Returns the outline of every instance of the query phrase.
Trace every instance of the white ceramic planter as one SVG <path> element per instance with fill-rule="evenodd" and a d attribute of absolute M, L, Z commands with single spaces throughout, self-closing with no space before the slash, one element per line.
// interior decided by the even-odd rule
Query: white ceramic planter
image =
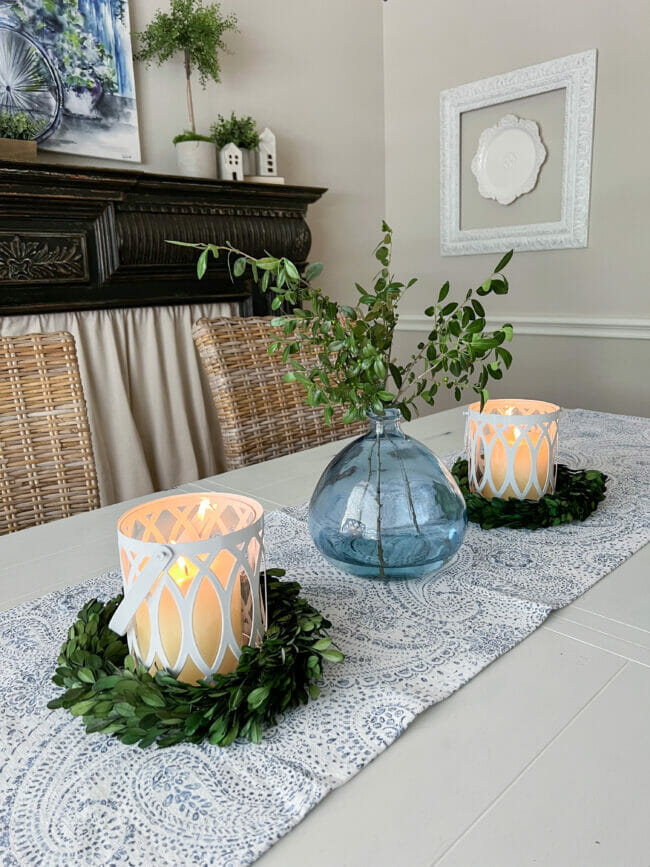
<path fill-rule="evenodd" d="M 216 148 L 212 142 L 198 141 L 178 142 L 175 146 L 178 170 L 179 174 L 188 177 L 199 177 L 217 179 L 217 171 Z"/>

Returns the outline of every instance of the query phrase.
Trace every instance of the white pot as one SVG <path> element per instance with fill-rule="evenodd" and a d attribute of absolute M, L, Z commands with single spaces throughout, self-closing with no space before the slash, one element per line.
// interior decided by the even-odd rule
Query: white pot
<path fill-rule="evenodd" d="M 212 142 L 198 141 L 186 141 L 175 144 L 178 170 L 179 174 L 188 177 L 199 177 L 217 179 L 216 147 Z"/>
<path fill-rule="evenodd" d="M 253 149 L 240 148 L 242 154 L 243 170 L 244 176 L 252 176 L 256 175 L 256 151 L 252 150 Z"/>

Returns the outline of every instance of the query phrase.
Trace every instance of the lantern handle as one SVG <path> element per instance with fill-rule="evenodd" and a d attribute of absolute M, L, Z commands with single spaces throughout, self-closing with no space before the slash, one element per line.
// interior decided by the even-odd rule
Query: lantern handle
<path fill-rule="evenodd" d="M 165 570 L 175 555 L 168 546 L 162 546 L 156 553 L 152 555 L 144 568 L 140 573 L 134 584 L 132 591 L 125 593 L 124 598 L 114 613 L 109 623 L 109 628 L 119 635 L 125 635 L 136 612 L 151 590 L 161 572 Z"/>

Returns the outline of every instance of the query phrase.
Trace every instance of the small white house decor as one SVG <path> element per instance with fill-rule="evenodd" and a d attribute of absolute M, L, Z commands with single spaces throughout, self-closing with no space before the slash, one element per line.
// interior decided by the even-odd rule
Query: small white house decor
<path fill-rule="evenodd" d="M 477 151 L 471 162 L 471 169 L 477 181 L 480 195 L 487 198 L 496 200 L 499 204 L 508 205 L 520 196 L 529 192 L 535 187 L 540 169 L 546 158 L 547 152 L 540 136 L 538 124 L 532 120 L 519 118 L 513 114 L 507 114 L 500 119 L 497 124 L 486 129 L 480 135 Z"/>
<path fill-rule="evenodd" d="M 593 49 L 442 91 L 440 98 L 440 234 L 442 255 L 459 255 L 503 252 L 507 250 L 538 250 L 586 247 L 588 242 L 588 230 L 597 51 Z M 560 219 L 554 221 L 474 228 L 461 228 L 461 191 L 460 180 L 461 158 L 461 118 L 464 113 L 553 91 L 565 91 L 564 131 L 560 196 Z"/>
<path fill-rule="evenodd" d="M 257 172 L 260 177 L 277 175 L 277 166 L 276 137 L 267 126 L 260 135 L 260 139 L 259 148 L 257 152 Z"/>
<path fill-rule="evenodd" d="M 468 479 L 470 490 L 486 498 L 519 499 L 537 500 L 544 495 L 555 491 L 558 443 L 558 420 L 562 410 L 556 405 L 545 401 L 493 399 L 488 400 L 481 413 L 479 401 L 470 405 L 467 412 L 466 443 L 468 466 Z"/>
<path fill-rule="evenodd" d="M 181 681 L 192 683 L 216 673 L 229 673 L 236 669 L 242 646 L 257 644 L 263 636 L 265 615 L 260 593 L 259 576 L 263 552 L 263 508 L 256 501 L 239 495 L 218 493 L 212 494 L 186 494 L 154 500 L 131 509 L 118 520 L 118 537 L 125 596 L 110 622 L 110 629 L 121 635 L 127 634 L 130 655 L 151 670 L 167 669 Z"/>
<path fill-rule="evenodd" d="M 222 147 L 219 153 L 220 173 L 221 180 L 241 181 L 244 179 L 243 162 L 243 158 L 241 148 L 231 142 Z"/>

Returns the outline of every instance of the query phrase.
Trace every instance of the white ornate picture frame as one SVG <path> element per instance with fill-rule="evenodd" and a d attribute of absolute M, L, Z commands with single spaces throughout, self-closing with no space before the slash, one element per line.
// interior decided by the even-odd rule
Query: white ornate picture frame
<path fill-rule="evenodd" d="M 441 143 L 440 150 L 440 231 L 442 255 L 459 255 L 502 252 L 512 248 L 521 251 L 587 247 L 588 231 L 597 49 L 586 51 L 443 91 L 440 98 Z M 559 221 L 495 227 L 461 229 L 460 205 L 461 117 L 462 113 L 565 88 L 566 94 L 562 166 L 561 217 Z"/>

